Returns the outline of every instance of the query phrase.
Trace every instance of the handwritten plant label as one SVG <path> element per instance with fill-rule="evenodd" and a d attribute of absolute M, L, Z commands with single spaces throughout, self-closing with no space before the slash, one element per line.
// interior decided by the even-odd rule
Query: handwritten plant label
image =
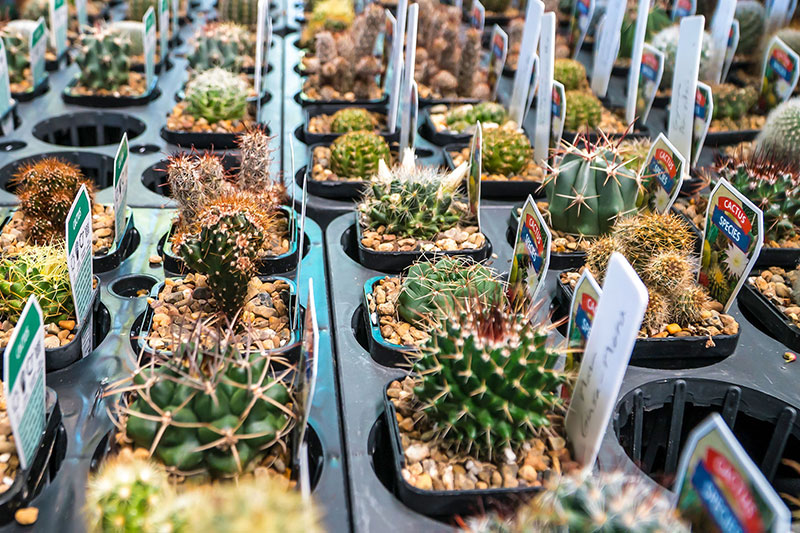
<path fill-rule="evenodd" d="M 727 79 L 738 45 L 740 37 L 740 29 L 739 22 L 735 17 L 732 23 L 726 48 L 721 79 L 723 81 Z"/>
<path fill-rule="evenodd" d="M 475 217 L 477 226 L 480 230 L 480 199 L 482 168 L 482 124 L 478 121 L 471 142 L 469 158 L 469 168 L 467 180 L 467 189 L 470 214 Z"/>
<path fill-rule="evenodd" d="M 682 518 L 688 520 L 694 531 L 741 532 L 763 532 L 788 533 L 790 529 L 791 515 L 789 510 L 736 438 L 719 413 L 713 413 L 690 433 L 679 463 L 675 491 L 678 495 L 677 508 Z"/>
<path fill-rule="evenodd" d="M 692 141 L 692 166 L 696 165 L 698 159 L 705 141 L 713 116 L 713 97 L 711 87 L 704 83 L 698 81 L 696 91 Z"/>
<path fill-rule="evenodd" d="M 514 247 L 514 254 L 509 277 L 510 293 L 515 301 L 523 302 L 523 294 L 528 302 L 535 302 L 549 266 L 552 236 L 547 224 L 539 211 L 533 198 L 529 194 L 522 209 L 519 220 Z"/>
<path fill-rule="evenodd" d="M 710 296 L 723 304 L 725 313 L 729 309 L 757 259 L 763 244 L 764 223 L 762 211 L 725 179 L 720 178 L 709 198 L 706 217 L 699 282 L 707 288 Z"/>
<path fill-rule="evenodd" d="M 404 100 L 403 105 L 404 111 L 401 122 L 400 143 L 400 153 L 404 152 L 405 148 L 414 148 L 418 121 L 419 104 L 418 89 L 416 81 L 412 81 L 410 93 Z"/>
<path fill-rule="evenodd" d="M 522 120 L 516 123 L 523 124 L 533 104 L 533 101 L 538 89 L 539 81 L 539 59 L 538 55 L 534 55 L 531 71 L 529 89 L 528 91 L 527 102 L 522 114 Z"/>
<path fill-rule="evenodd" d="M 658 137 L 651 147 L 645 163 L 642 168 L 641 178 L 646 191 L 647 207 L 652 211 L 662 214 L 667 213 L 676 199 L 680 191 L 686 171 L 685 160 L 678 150 L 670 142 L 663 132 Z"/>
<path fill-rule="evenodd" d="M 46 78 L 45 62 L 46 44 L 46 25 L 43 17 L 39 17 L 36 27 L 31 31 L 29 47 L 30 55 L 30 61 L 32 72 L 32 86 L 35 90 Z"/>
<path fill-rule="evenodd" d="M 703 36 L 705 20 L 703 16 L 686 16 L 680 22 L 679 36 L 673 80 L 670 107 L 668 131 L 668 138 L 681 153 L 687 161 L 691 161 L 691 156 L 695 105 L 700 59 L 700 53 Z"/>
<path fill-rule="evenodd" d="M 762 64 L 761 88 L 760 92 L 759 105 L 762 110 L 770 110 L 791 96 L 800 76 L 800 56 L 775 35 L 770 42 Z"/>
<path fill-rule="evenodd" d="M 3 383 L 9 419 L 21 468 L 26 470 L 34 459 L 46 425 L 44 321 L 42 311 L 35 297 L 31 294 L 22 312 L 3 355 Z"/>
<path fill-rule="evenodd" d="M 308 279 L 308 296 L 301 345 L 300 367 L 299 369 L 301 384 L 299 392 L 299 404 L 298 436 L 295 447 L 299 447 L 304 442 L 310 416 L 315 390 L 318 371 L 319 341 L 319 332 L 314 297 L 313 278 Z M 299 293 L 297 299 L 299 300 Z"/>
<path fill-rule="evenodd" d="M 67 217 L 66 226 L 67 261 L 72 293 L 78 324 L 81 324 L 90 311 L 93 292 L 92 232 L 92 215 L 90 198 L 86 189 L 83 185 L 75 198 Z"/>
<path fill-rule="evenodd" d="M 572 54 L 572 58 L 576 59 L 588 32 L 590 24 L 594 14 L 595 6 L 595 0 L 576 0 L 574 4 L 570 25 L 570 41 L 569 43 Z"/>
<path fill-rule="evenodd" d="M 555 13 L 549 12 L 542 17 L 542 27 L 539 46 L 540 69 L 539 84 L 537 91 L 537 96 L 534 138 L 534 158 L 537 164 L 547 163 L 549 153 L 549 147 L 551 132 L 551 108 L 553 81 L 556 20 Z"/>
<path fill-rule="evenodd" d="M 716 9 L 711 24 L 712 54 L 709 69 L 711 82 L 716 83 L 720 83 L 728 43 L 736 6 L 736 0 L 718 0 Z"/>
<path fill-rule="evenodd" d="M 158 32 L 160 51 L 160 59 L 164 65 L 164 69 L 169 50 L 169 28 L 170 24 L 169 13 L 169 0 L 159 0 L 158 5 Z"/>
<path fill-rule="evenodd" d="M 155 80 L 156 46 L 156 18 L 154 8 L 150 6 L 143 17 L 143 44 L 145 60 L 145 71 L 146 83 L 148 88 L 152 87 Z"/>
<path fill-rule="evenodd" d="M 625 112 L 625 123 L 630 124 L 636 120 L 636 114 L 638 94 L 638 85 L 640 82 L 640 75 L 645 36 L 649 13 L 650 0 L 639 0 L 638 4 L 633 47 L 631 58 L 631 64 L 628 75 L 627 84 Z"/>
<path fill-rule="evenodd" d="M 491 101 L 496 99 L 500 78 L 505 64 L 508 50 L 508 36 L 506 32 L 501 29 L 499 25 L 495 24 L 493 30 L 491 37 L 490 56 L 488 71 L 488 84 L 491 89 Z"/>
<path fill-rule="evenodd" d="M 665 58 L 663 53 L 649 44 L 645 43 L 643 47 L 639 78 L 637 89 L 636 114 L 639 116 L 642 123 L 646 123 L 663 76 Z"/>
<path fill-rule="evenodd" d="M 49 0 L 49 12 L 51 31 L 50 36 L 51 44 L 59 59 L 66 50 L 67 44 L 68 9 L 66 0 Z"/>
<path fill-rule="evenodd" d="M 672 20 L 676 21 L 684 17 L 695 15 L 696 11 L 696 0 L 674 0 L 671 16 Z"/>
<path fill-rule="evenodd" d="M 544 10 L 544 3 L 540 0 L 530 0 L 527 4 L 522 39 L 513 82 L 511 97 L 509 103 L 509 117 L 518 124 L 522 124 L 528 109 L 525 106 L 532 88 L 535 84 L 534 71 L 534 63 L 536 59 L 536 50 L 541 30 L 541 20 Z"/>
<path fill-rule="evenodd" d="M 567 439 L 572 445 L 574 459 L 585 469 L 591 469 L 596 459 L 618 395 L 648 301 L 647 289 L 632 268 L 621 254 L 614 252 L 611 256 L 593 324 L 587 340 L 577 380 L 574 386 L 565 422 Z"/>
<path fill-rule="evenodd" d="M 564 85 L 560 82 L 554 80 L 552 92 L 551 114 L 552 120 L 550 144 L 551 150 L 560 146 L 564 126 L 566 110 L 566 99 Z"/>
<path fill-rule="evenodd" d="M 473 0 L 473 5 L 471 15 L 471 27 L 477 29 L 482 33 L 485 27 L 485 8 L 482 3 L 478 0 Z"/>
<path fill-rule="evenodd" d="M 617 58 L 620 45 L 620 34 L 626 7 L 626 2 L 608 2 L 602 28 L 598 32 L 595 44 L 595 60 L 592 71 L 591 80 L 591 87 L 594 93 L 601 98 L 606 96 L 614 62 Z"/>
<path fill-rule="evenodd" d="M 573 351 L 579 351 L 585 348 L 597 310 L 597 306 L 602 292 L 600 287 L 591 273 L 588 269 L 584 269 L 575 286 L 571 302 L 567 333 L 568 348 Z"/>
<path fill-rule="evenodd" d="M 3 39 L 0 39 L 0 117 L 4 117 L 8 114 L 10 118 L 10 128 L 3 124 L 2 134 L 8 134 L 13 128 L 13 117 L 10 117 L 9 111 L 13 105 L 14 101 L 11 95 L 7 58 Z"/>
<path fill-rule="evenodd" d="M 76 16 L 78 23 L 79 28 L 79 32 L 83 32 L 84 27 L 88 26 L 89 22 L 88 19 L 87 0 L 75 0 Z"/>
<path fill-rule="evenodd" d="M 118 247 L 125 232 L 125 226 L 127 203 L 129 156 L 129 150 L 127 132 L 125 132 L 119 146 L 115 156 L 113 181 L 114 185 L 115 233 L 115 240 Z"/>

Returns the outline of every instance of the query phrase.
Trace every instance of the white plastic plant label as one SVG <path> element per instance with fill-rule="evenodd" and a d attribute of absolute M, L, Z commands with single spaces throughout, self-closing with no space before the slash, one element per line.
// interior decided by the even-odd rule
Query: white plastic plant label
<path fill-rule="evenodd" d="M 796 87 L 800 73 L 800 56 L 775 35 L 770 42 L 762 64 L 761 89 L 760 88 L 759 107 L 765 111 L 770 110 L 790 97 Z"/>
<path fill-rule="evenodd" d="M 718 0 L 716 9 L 711 24 L 712 53 L 710 67 L 710 80 L 715 83 L 720 83 L 727 47 L 729 41 L 731 26 L 733 22 L 736 5 L 736 0 Z"/>
<path fill-rule="evenodd" d="M 416 4 L 412 4 L 408 8 L 405 37 L 405 53 L 403 71 L 403 81 L 401 87 L 401 91 L 402 111 L 400 141 L 402 154 L 403 148 L 414 146 L 415 130 L 411 130 L 412 115 L 414 112 L 412 106 L 415 64 L 419 6 Z"/>
<path fill-rule="evenodd" d="M 124 235 L 127 205 L 128 178 L 129 164 L 129 148 L 127 135 L 127 131 L 123 136 L 115 156 L 113 180 L 114 188 L 114 197 L 115 223 L 114 227 L 116 244 L 119 245 Z"/>
<path fill-rule="evenodd" d="M 574 386 L 565 422 L 567 440 L 572 446 L 574 459 L 587 470 L 593 467 L 609 421 L 611 417 L 648 301 L 647 289 L 632 268 L 621 254 L 614 252 L 610 259 L 595 316 L 586 344 L 577 380 Z"/>
<path fill-rule="evenodd" d="M 57 57 L 60 58 L 67 48 L 68 7 L 67 6 L 67 0 L 49 0 L 49 6 L 50 28 L 50 36 L 51 44 L 56 53 Z"/>
<path fill-rule="evenodd" d="M 569 44 L 573 59 L 576 59 L 588 32 L 590 24 L 594 14 L 595 8 L 595 0 L 575 0 L 570 25 L 570 39 Z"/>
<path fill-rule="evenodd" d="M 563 84 L 555 80 L 553 83 L 551 106 L 551 126 L 550 149 L 557 149 L 560 145 L 564 127 L 567 102 L 566 104 L 565 90 Z"/>
<path fill-rule="evenodd" d="M 668 138 L 661 132 L 651 147 L 644 165 L 642 167 L 640 176 L 645 190 L 647 206 L 650 210 L 662 214 L 668 212 L 679 194 L 687 169 L 684 158 L 678 150 L 670 143 Z"/>
<path fill-rule="evenodd" d="M 156 45 L 156 18 L 154 8 L 150 6 L 143 17 L 143 44 L 145 60 L 145 76 L 148 89 L 152 87 L 155 81 Z"/>
<path fill-rule="evenodd" d="M 390 62 L 392 60 L 393 40 L 396 33 L 396 29 L 397 21 L 395 17 L 389 9 L 384 9 L 384 18 L 385 16 L 381 51 L 382 71 L 380 75 L 380 86 L 385 89 L 388 87 Z"/>
<path fill-rule="evenodd" d="M 725 313 L 730 308 L 758 257 L 763 244 L 764 226 L 762 211 L 725 179 L 721 178 L 710 194 L 706 215 L 699 282 L 708 289 L 709 295 L 717 301 L 723 304 Z"/>
<path fill-rule="evenodd" d="M 389 98 L 388 131 L 392 133 L 396 131 L 400 100 L 404 66 L 403 53 L 407 16 L 407 0 L 400 0 L 396 11 L 397 17 L 392 38 L 392 44 L 391 55 L 389 65 L 390 72 L 387 74 L 392 77 L 386 82 L 389 87 Z"/>
<path fill-rule="evenodd" d="M 314 297 L 313 278 L 308 279 L 308 295 L 301 344 L 301 352 L 299 365 L 300 382 L 298 404 L 299 418 L 298 423 L 298 434 L 295 445 L 299 452 L 304 441 L 307 431 L 315 390 L 318 371 L 319 341 L 319 332 Z M 300 299 L 298 294 L 296 299 Z"/>
<path fill-rule="evenodd" d="M 646 123 L 663 76 L 665 58 L 663 53 L 649 44 L 645 43 L 643 49 L 640 67 L 639 81 L 637 87 L 636 114 L 639 116 L 642 123 Z"/>
<path fill-rule="evenodd" d="M 513 252 L 514 254 L 508 281 L 511 295 L 516 302 L 535 302 L 538 294 L 548 270 L 551 252 L 551 233 L 533 198 L 529 194 L 520 214 Z"/>
<path fill-rule="evenodd" d="M 714 105 L 711 87 L 704 83 L 698 81 L 696 91 L 692 141 L 692 157 L 691 162 L 692 166 L 696 165 L 698 159 L 703 147 L 713 116 L 713 109 Z"/>
<path fill-rule="evenodd" d="M 508 34 L 495 23 L 490 40 L 490 55 L 488 71 L 488 84 L 491 89 L 491 100 L 494 101 L 497 96 L 497 92 L 501 75 L 506 61 L 508 49 Z"/>
<path fill-rule="evenodd" d="M 169 31 L 170 26 L 169 11 L 169 0 L 158 0 L 158 33 L 160 53 L 160 61 L 165 65 L 169 50 Z"/>
<path fill-rule="evenodd" d="M 402 117 L 400 137 L 399 141 L 400 153 L 403 153 L 406 148 L 414 148 L 418 121 L 419 103 L 417 82 L 412 80 L 410 93 L 403 103 L 404 112 Z"/>
<path fill-rule="evenodd" d="M 264 73 L 264 66 L 265 60 L 264 45 L 266 29 L 266 21 L 268 18 L 268 0 L 259 0 L 257 7 L 256 42 L 255 60 L 254 81 L 254 87 L 257 95 L 262 95 L 262 84 Z M 261 98 L 257 98 L 257 108 L 256 115 L 257 121 L 260 120 L 260 106 Z"/>
<path fill-rule="evenodd" d="M 791 0 L 790 5 L 786 13 L 786 16 L 783 23 L 783 26 L 789 25 L 794 15 L 797 6 L 798 0 Z"/>
<path fill-rule="evenodd" d="M 33 461 L 42 438 L 46 423 L 46 412 L 44 324 L 43 314 L 35 296 L 31 295 L 22 312 L 3 355 L 3 385 L 9 419 L 21 468 L 26 470 Z"/>
<path fill-rule="evenodd" d="M 765 35 L 769 35 L 781 27 L 789 14 L 790 0 L 768 0 L 766 3 L 767 18 L 766 20 Z"/>
<path fill-rule="evenodd" d="M 471 27 L 477 29 L 482 33 L 483 33 L 485 26 L 485 8 L 482 3 L 478 0 L 473 0 L 473 3 L 470 22 L 471 22 Z"/>
<path fill-rule="evenodd" d="M 626 7 L 626 2 L 608 2 L 603 24 L 595 43 L 595 53 L 596 59 L 593 67 L 591 79 L 591 88 L 596 95 L 602 98 L 606 96 L 614 62 L 616 61 L 620 44 L 620 34 Z"/>
<path fill-rule="evenodd" d="M 302 251 L 304 249 L 307 200 L 308 196 L 307 191 L 307 172 L 303 178 L 300 221 L 298 237 L 298 258 L 295 277 L 295 286 L 299 292 L 300 280 L 302 261 Z M 300 300 L 298 293 L 295 300 L 296 302 L 291 319 L 292 325 L 292 330 L 296 332 L 300 311 Z"/>
<path fill-rule="evenodd" d="M 7 58 L 3 39 L 0 39 L 0 117 L 6 117 L 14 102 L 11 96 Z M 10 128 L 7 132 L 5 126 L 2 132 L 5 134 L 10 133 Z M 13 126 L 13 116 L 12 118 L 12 128 Z"/>
<path fill-rule="evenodd" d="M 66 226 L 67 262 L 74 304 L 78 325 L 82 324 L 91 307 L 93 291 L 92 233 L 92 216 L 90 199 L 86 187 L 82 186 L 75 198 L 67 217 Z"/>
<path fill-rule="evenodd" d="M 673 0 L 671 15 L 672 21 L 677 21 L 684 17 L 696 15 L 696 0 Z"/>
<path fill-rule="evenodd" d="M 740 38 L 740 29 L 739 22 L 735 17 L 731 25 L 731 29 L 726 47 L 721 79 L 723 82 L 727 79 Z"/>
<path fill-rule="evenodd" d="M 677 495 L 677 510 L 682 519 L 687 520 L 694 531 L 789 533 L 791 526 L 791 513 L 759 468 L 753 461 L 720 415 L 714 412 L 690 433 L 680 458 L 674 490 Z"/>
<path fill-rule="evenodd" d="M 89 312 L 87 318 L 88 322 L 85 327 L 86 334 L 81 337 L 81 356 L 84 358 L 91 354 L 94 348 L 94 312 Z"/>
<path fill-rule="evenodd" d="M 554 69 L 554 56 L 556 21 L 555 13 L 549 12 L 542 17 L 542 28 L 539 46 L 540 71 L 537 95 L 536 115 L 534 137 L 534 158 L 537 164 L 547 163 L 549 152 L 549 147 L 551 132 L 551 107 Z"/>
<path fill-rule="evenodd" d="M 691 154 L 696 94 L 700 60 L 700 53 L 704 28 L 704 16 L 686 16 L 680 21 L 679 40 L 676 55 L 669 115 L 668 138 L 681 153 L 688 162 L 691 158 Z"/>
<path fill-rule="evenodd" d="M 625 113 L 625 123 L 630 124 L 636 120 L 637 102 L 639 94 L 638 87 L 640 80 L 640 72 L 644 46 L 644 42 L 649 14 L 650 0 L 639 0 L 638 6 L 630 68 L 628 74 Z"/>
<path fill-rule="evenodd" d="M 476 126 L 471 142 L 469 156 L 469 168 L 467 178 L 467 190 L 469 209 L 470 213 L 476 220 L 476 224 L 480 230 L 480 200 L 482 169 L 482 126 L 479 120 Z"/>
<path fill-rule="evenodd" d="M 75 0 L 76 16 L 79 28 L 79 32 L 83 32 L 84 28 L 89 25 L 87 4 L 88 0 Z"/>
<path fill-rule="evenodd" d="M 527 99 L 525 107 L 523 108 L 522 119 L 518 124 L 523 124 L 533 104 L 534 98 L 537 92 L 539 83 L 539 74 L 540 70 L 539 65 L 539 57 L 538 54 L 533 56 L 533 62 L 530 75 L 530 81 Z"/>
<path fill-rule="evenodd" d="M 597 306 L 602 292 L 598 283 L 588 269 L 584 269 L 575 286 L 570 306 L 570 311 L 567 330 L 567 343 L 569 349 L 574 352 L 581 351 L 585 348 L 597 310 Z"/>
<path fill-rule="evenodd" d="M 45 70 L 46 36 L 47 31 L 44 18 L 40 17 L 37 22 L 36 26 L 31 33 L 29 46 L 31 70 L 32 70 L 32 85 L 35 90 L 45 79 L 47 75 Z"/>
<path fill-rule="evenodd" d="M 509 103 L 509 117 L 518 124 L 522 124 L 527 110 L 525 106 L 528 100 L 529 93 L 534 81 L 532 76 L 541 27 L 541 18 L 544 12 L 544 3 L 540 0 L 529 0 L 527 6 L 521 44 L 514 77 L 511 96 Z"/>

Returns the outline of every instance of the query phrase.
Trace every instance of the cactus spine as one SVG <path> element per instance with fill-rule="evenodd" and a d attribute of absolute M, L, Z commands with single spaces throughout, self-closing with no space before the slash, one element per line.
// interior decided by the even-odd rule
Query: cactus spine
<path fill-rule="evenodd" d="M 800 98 L 792 98 L 781 104 L 771 111 L 763 128 L 756 140 L 757 149 L 778 158 L 785 158 L 797 160 L 800 153 Z"/>
<path fill-rule="evenodd" d="M 75 59 L 80 69 L 77 78 L 80 85 L 91 90 L 107 89 L 113 92 L 128 83 L 131 64 L 130 42 L 127 38 L 106 27 L 104 28 L 93 28 L 86 33 L 82 33 L 80 39 L 80 52 Z"/>

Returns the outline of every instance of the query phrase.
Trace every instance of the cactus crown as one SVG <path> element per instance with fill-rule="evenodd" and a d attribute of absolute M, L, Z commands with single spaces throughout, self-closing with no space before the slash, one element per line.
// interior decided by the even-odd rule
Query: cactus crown
<path fill-rule="evenodd" d="M 66 219 L 73 202 L 82 185 L 86 187 L 91 199 L 93 198 L 94 188 L 93 182 L 85 178 L 77 166 L 56 158 L 48 157 L 22 166 L 12 179 L 12 184 L 17 186 L 16 193 L 19 199 L 21 209 L 29 223 L 30 237 L 36 245 L 64 239 Z"/>
<path fill-rule="evenodd" d="M 565 130 L 575 132 L 585 128 L 594 129 L 599 125 L 602 117 L 603 106 L 599 99 L 589 90 L 573 90 L 566 92 L 565 96 L 566 104 L 566 112 L 564 122 L 564 126 Z"/>
<path fill-rule="evenodd" d="M 357 131 L 374 131 L 376 122 L 371 113 L 367 110 L 363 108 L 351 107 L 346 107 L 335 112 L 331 118 L 331 131 L 334 133 L 345 133 Z"/>
<path fill-rule="evenodd" d="M 499 174 L 507 176 L 519 174 L 528 164 L 532 158 L 532 148 L 530 142 L 525 132 L 506 128 L 487 128 L 483 133 L 482 139 L 483 143 L 482 162 L 483 171 L 490 174 Z"/>
<path fill-rule="evenodd" d="M 769 113 L 767 120 L 756 140 L 757 149 L 781 158 L 797 158 L 797 154 L 800 153 L 800 98 L 795 97 L 788 100 L 779 105 Z"/>
<path fill-rule="evenodd" d="M 554 64 L 554 72 L 553 79 L 562 83 L 564 86 L 565 91 L 569 91 L 581 89 L 587 87 L 586 70 L 582 63 L 576 60 L 568 58 L 557 58 Z"/>
<path fill-rule="evenodd" d="M 126 36 L 113 31 L 107 27 L 95 27 L 80 36 L 80 51 L 75 57 L 76 62 L 80 68 L 77 78 L 80 85 L 92 90 L 107 89 L 113 91 L 128 83 L 131 64 L 130 40 Z"/>
<path fill-rule="evenodd" d="M 470 302 L 438 323 L 421 349 L 420 357 L 413 366 L 417 381 L 414 391 L 423 411 L 444 445 L 466 450 L 480 457 L 490 457 L 510 447 L 514 451 L 551 424 L 548 416 L 562 405 L 558 387 L 568 381 L 567 375 L 554 369 L 559 354 L 546 348 L 547 331 L 531 323 L 525 315 L 512 313 L 501 308 L 481 305 L 477 302 Z"/>
<path fill-rule="evenodd" d="M 200 30 L 195 38 L 196 42 L 194 50 L 187 57 L 190 67 L 196 71 L 203 71 L 215 67 L 219 67 L 228 71 L 238 73 L 243 69 L 245 58 L 255 55 L 255 41 L 252 33 L 247 27 L 231 22 L 223 23 L 210 23 Z"/>
<path fill-rule="evenodd" d="M 342 178 L 368 180 L 378 173 L 380 162 L 391 163 L 390 149 L 385 139 L 380 135 L 370 131 L 352 131 L 339 137 L 331 144 L 330 170 Z"/>
<path fill-rule="evenodd" d="M 749 112 L 756 102 L 758 98 L 758 92 L 756 88 L 751 86 L 743 87 L 738 87 L 732 84 L 726 83 L 712 86 L 712 92 L 714 101 L 713 118 L 718 119 L 738 119 L 744 116 Z"/>
<path fill-rule="evenodd" d="M 216 67 L 200 73 L 195 76 L 187 83 L 185 92 L 186 112 L 196 118 L 202 118 L 211 124 L 224 120 L 240 120 L 244 118 L 247 110 L 247 100 L 250 88 L 248 82 L 237 74 Z"/>

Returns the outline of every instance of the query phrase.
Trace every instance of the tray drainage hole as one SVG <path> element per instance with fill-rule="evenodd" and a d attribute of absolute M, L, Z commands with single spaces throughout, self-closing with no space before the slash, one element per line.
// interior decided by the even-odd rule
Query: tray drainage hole
<path fill-rule="evenodd" d="M 144 122 L 128 114 L 100 111 L 88 111 L 62 115 L 46 119 L 36 124 L 32 130 L 33 136 L 44 142 L 63 146 L 84 147 L 114 145 L 119 143 L 126 131 L 130 140 L 144 133 L 146 127 Z"/>
<path fill-rule="evenodd" d="M 130 153 L 140 155 L 159 152 L 160 151 L 160 147 L 156 145 L 152 144 L 138 144 L 130 147 Z"/>
<path fill-rule="evenodd" d="M 14 151 L 19 150 L 27 146 L 27 143 L 20 141 L 10 141 L 6 142 L 0 143 L 0 152 L 10 152 Z"/>
<path fill-rule="evenodd" d="M 0 168 L 0 185 L 9 192 L 14 193 L 17 187 L 11 182 L 13 177 L 23 166 L 48 158 L 54 158 L 78 166 L 85 177 L 93 181 L 98 189 L 103 189 L 113 185 L 113 166 L 114 160 L 111 156 L 84 151 L 65 151 L 44 153 L 19 159 Z"/>
<path fill-rule="evenodd" d="M 146 275 L 130 275 L 118 279 L 111 284 L 110 291 L 117 296 L 125 298 L 137 298 L 149 296 L 151 289 L 157 282 L 157 278 Z"/>

